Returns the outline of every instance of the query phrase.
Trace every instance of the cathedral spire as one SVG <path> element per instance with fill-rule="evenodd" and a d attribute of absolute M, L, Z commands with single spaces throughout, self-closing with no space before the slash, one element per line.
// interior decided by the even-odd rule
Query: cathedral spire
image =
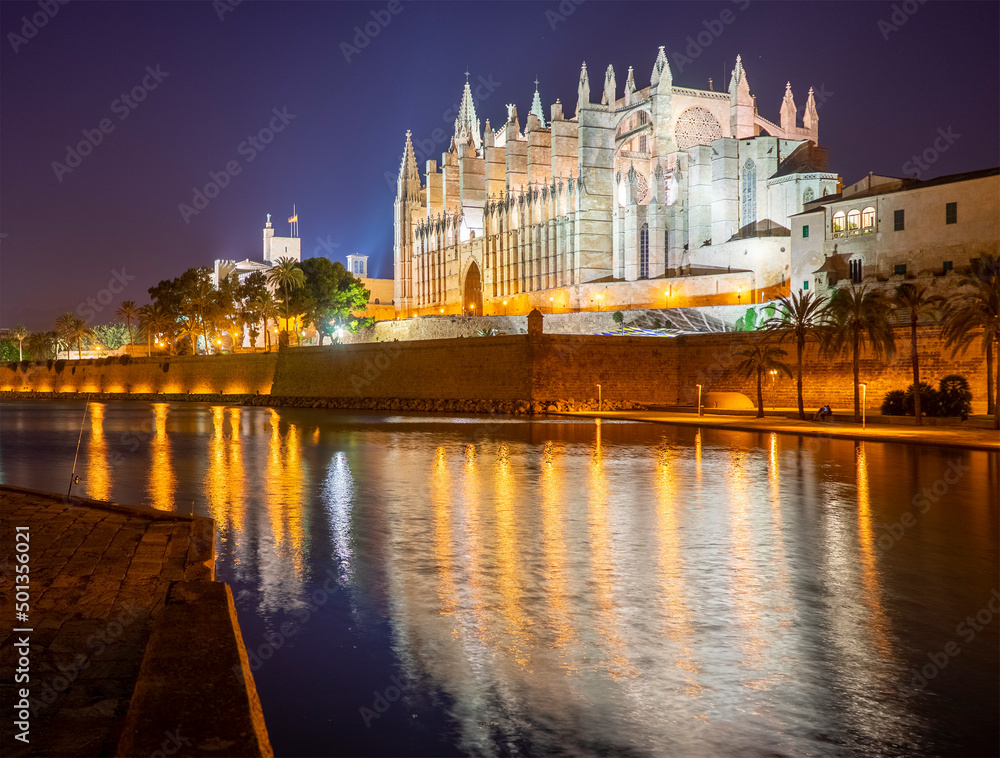
<path fill-rule="evenodd" d="M 602 100 L 602 105 L 606 105 L 613 110 L 616 99 L 616 81 L 613 67 L 610 63 L 606 71 L 604 86 L 604 92 Z"/>
<path fill-rule="evenodd" d="M 577 116 L 579 116 L 580 111 L 585 105 L 589 105 L 590 101 L 590 86 L 586 63 L 583 61 L 578 88 L 578 93 Z"/>
<path fill-rule="evenodd" d="M 535 90 L 531 108 L 529 113 L 538 116 L 540 127 L 544 128 L 546 127 L 543 109 L 538 88 L 538 80 L 536 76 L 535 85 Z"/>
<path fill-rule="evenodd" d="M 658 53 L 651 76 L 651 86 L 657 86 L 662 82 L 667 86 L 672 86 L 672 75 L 666 55 L 664 46 L 659 46 Z"/>
<path fill-rule="evenodd" d="M 415 200 L 420 190 L 420 179 L 411 138 L 411 131 L 407 129 L 404 150 L 398 177 L 398 193 L 400 197 L 408 196 Z"/>
<path fill-rule="evenodd" d="M 812 87 L 810 87 L 805 108 L 803 123 L 804 127 L 810 132 L 811 139 L 818 145 L 818 117 L 817 108 Z"/>
<path fill-rule="evenodd" d="M 463 94 L 455 124 L 455 141 L 459 144 L 467 143 L 470 137 L 477 150 L 481 148 L 481 139 L 480 122 L 476 115 L 475 107 L 468 78 L 468 72 L 466 72 L 467 81 L 464 86 Z"/>
<path fill-rule="evenodd" d="M 787 133 L 794 129 L 796 125 L 796 114 L 797 112 L 791 87 L 790 82 L 787 82 L 785 91 L 780 109 L 780 123 L 781 129 Z"/>
<path fill-rule="evenodd" d="M 750 99 L 750 92 L 744 69 L 741 60 L 741 56 L 737 54 L 735 66 L 733 70 L 729 87 L 729 91 L 731 102 L 749 103 Z"/>
<path fill-rule="evenodd" d="M 625 99 L 625 105 L 631 105 L 633 101 L 633 97 L 636 91 L 636 87 L 634 79 L 633 67 L 629 65 L 624 95 Z"/>

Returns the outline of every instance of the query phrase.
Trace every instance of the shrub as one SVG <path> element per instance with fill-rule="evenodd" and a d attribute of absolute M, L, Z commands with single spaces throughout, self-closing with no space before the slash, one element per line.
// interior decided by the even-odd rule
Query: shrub
<path fill-rule="evenodd" d="M 881 405 L 881 414 L 889 416 L 901 416 L 906 414 L 904 403 L 906 392 L 902 390 L 894 390 L 887 393 Z"/>
<path fill-rule="evenodd" d="M 967 379 L 961 375 L 949 375 L 942 378 L 939 383 L 939 401 L 938 416 L 959 416 L 966 418 L 971 412 L 971 404 L 972 394 Z"/>
<path fill-rule="evenodd" d="M 934 416 L 938 415 L 938 408 L 940 403 L 938 391 L 926 382 L 920 382 L 921 411 L 924 416 Z M 906 415 L 915 415 L 913 394 L 915 388 L 912 384 L 907 388 L 904 400 L 904 406 Z"/>

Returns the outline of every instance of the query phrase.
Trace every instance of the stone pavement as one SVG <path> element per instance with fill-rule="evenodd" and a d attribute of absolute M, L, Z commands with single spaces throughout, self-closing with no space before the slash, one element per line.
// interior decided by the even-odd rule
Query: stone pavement
<path fill-rule="evenodd" d="M 629 420 L 756 432 L 774 432 L 809 436 L 961 447 L 1000 452 L 1000 432 L 986 428 L 962 426 L 893 426 L 868 424 L 864 430 L 859 423 L 836 421 L 832 423 L 804 421 L 776 416 L 766 416 L 760 419 L 747 415 L 731 416 L 718 414 L 698 416 L 694 413 L 655 411 L 632 411 L 600 412 L 595 411 L 561 412 L 555 415 Z"/>
<path fill-rule="evenodd" d="M 67 756 L 114 755 L 152 624 L 164 603 L 171 583 L 179 580 L 211 582 L 214 578 L 214 525 L 212 520 L 78 498 L 70 498 L 0 485 L 0 635 L 4 640 L 0 650 L 0 754 L 7 756 L 42 755 Z M 15 537 L 17 527 L 27 527 L 30 607 L 26 620 L 15 618 L 15 581 L 17 561 Z M 15 740 L 14 714 L 17 688 L 30 686 L 30 743 Z M 30 639 L 30 683 L 15 683 L 15 670 L 23 653 L 13 645 L 25 635 Z M 15 633 L 13 628 L 30 628 L 30 633 Z"/>

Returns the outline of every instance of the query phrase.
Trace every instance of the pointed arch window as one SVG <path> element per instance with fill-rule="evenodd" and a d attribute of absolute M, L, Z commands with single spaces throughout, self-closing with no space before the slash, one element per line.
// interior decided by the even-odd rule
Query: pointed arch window
<path fill-rule="evenodd" d="M 752 236 L 755 232 L 757 215 L 756 188 L 757 181 L 755 163 L 749 159 L 745 163 L 743 169 L 742 196 L 742 225 L 746 234 Z"/>
<path fill-rule="evenodd" d="M 639 271 L 639 278 L 649 278 L 649 230 L 648 223 L 643 223 L 640 229 Z"/>

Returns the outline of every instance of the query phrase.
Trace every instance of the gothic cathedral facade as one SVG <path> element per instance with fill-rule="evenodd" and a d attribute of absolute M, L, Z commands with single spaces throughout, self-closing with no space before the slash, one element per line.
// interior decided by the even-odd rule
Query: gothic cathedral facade
<path fill-rule="evenodd" d="M 652 68 L 649 86 L 638 90 L 631 66 L 620 98 L 612 66 L 606 68 L 600 102 L 593 102 L 586 63 L 581 69 L 575 115 L 569 116 L 557 99 L 546 121 L 537 87 L 522 131 L 516 106 L 509 104 L 506 122 L 495 132 L 488 121 L 481 130 L 470 88 L 466 82 L 450 146 L 440 161 L 427 160 L 422 181 L 409 131 L 398 176 L 394 239 L 394 301 L 398 317 L 444 313 L 526 313 L 536 306 L 546 311 L 677 306 L 735 302 L 737 288 L 744 304 L 787 292 L 790 279 L 790 218 L 812 200 L 837 191 L 838 176 L 826 170 L 825 152 L 818 146 L 818 116 L 811 88 L 800 126 L 790 84 L 786 86 L 777 124 L 760 116 L 739 56 L 727 92 L 676 87 L 662 46 Z"/>

